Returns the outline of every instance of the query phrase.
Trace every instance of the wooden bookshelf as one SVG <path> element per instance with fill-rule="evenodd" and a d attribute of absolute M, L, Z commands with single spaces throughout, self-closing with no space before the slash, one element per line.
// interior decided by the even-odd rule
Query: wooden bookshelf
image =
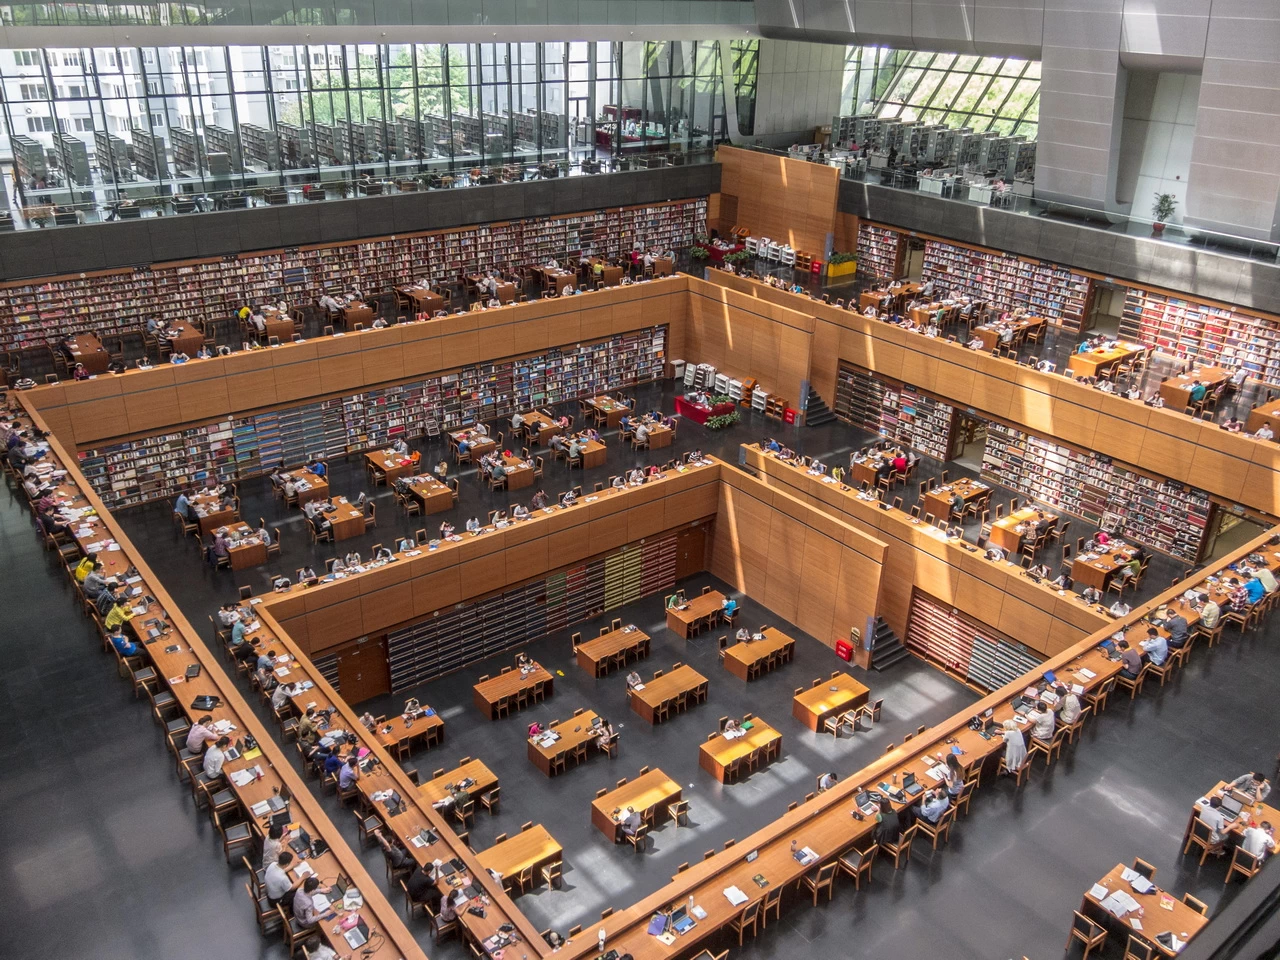
<path fill-rule="evenodd" d="M 857 251 L 857 273 L 878 280 L 896 279 L 900 274 L 903 253 L 902 234 L 897 231 L 889 230 L 870 223 L 861 223 L 858 230 Z"/>
<path fill-rule="evenodd" d="M 566 401 L 661 378 L 666 360 L 667 327 L 659 326 L 586 343 L 564 346 L 534 356 L 473 365 L 417 381 L 363 390 L 359 393 L 236 417 L 221 417 L 214 422 L 84 450 L 79 455 L 81 468 L 101 498 L 115 509 L 175 495 L 180 488 L 214 476 L 223 481 L 265 474 L 279 463 L 298 464 L 316 456 L 333 457 L 385 446 L 397 437 L 414 438 L 425 434 L 427 418 L 435 418 L 446 430 L 508 417 L 518 410 Z"/>
<path fill-rule="evenodd" d="M 982 466 L 982 477 L 1018 491 L 1059 510 L 1079 516 L 1094 525 L 1112 530 L 1190 563 L 1198 562 L 1215 507 L 1206 493 L 1175 481 L 1151 476 L 1100 455 L 1084 452 L 992 422 L 988 426 Z"/>
<path fill-rule="evenodd" d="M 389 632 L 387 640 L 392 692 L 398 692 L 467 666 L 495 654 L 538 640 L 552 633 L 647 596 L 675 588 L 677 537 L 670 534 L 624 546 L 604 555 L 507 589 L 484 599 L 439 610 L 414 625 Z"/>
<path fill-rule="evenodd" d="M 955 408 L 922 393 L 915 388 L 872 374 L 868 371 L 842 361 L 838 373 L 835 412 L 841 419 L 909 446 L 941 461 L 949 458 L 956 421 Z"/>
<path fill-rule="evenodd" d="M 577 258 L 584 250 L 607 256 L 623 256 L 634 242 L 678 250 L 688 247 L 694 234 L 705 230 L 706 198 L 629 208 L 613 208 L 573 216 L 486 224 L 457 230 L 411 234 L 330 245 L 318 245 L 222 258 L 159 263 L 146 267 L 0 284 L 0 351 L 54 343 L 74 334 L 94 331 L 106 337 L 135 332 L 145 319 L 196 320 L 229 315 L 245 304 L 282 299 L 295 304 L 312 302 L 327 291 L 347 289 L 357 281 L 372 291 L 388 290 L 426 275 L 440 281 L 495 266 L 511 271 L 528 264 Z"/>
<path fill-rule="evenodd" d="M 1004 687 L 1037 668 L 1042 661 L 1033 651 L 989 626 L 958 611 L 952 606 L 916 589 L 913 593 L 910 615 L 905 639 L 907 648 L 964 681 L 990 691 Z"/>

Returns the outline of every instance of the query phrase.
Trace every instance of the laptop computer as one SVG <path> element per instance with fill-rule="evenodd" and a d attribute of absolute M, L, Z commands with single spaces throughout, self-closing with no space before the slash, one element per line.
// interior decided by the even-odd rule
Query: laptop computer
<path fill-rule="evenodd" d="M 923 786 L 917 782 L 914 773 L 906 773 L 903 778 L 903 784 L 902 788 L 907 795 L 912 797 L 917 796 L 923 792 Z"/>
<path fill-rule="evenodd" d="M 1228 816 L 1233 818 L 1239 815 L 1244 805 L 1232 794 L 1222 797 L 1221 810 Z"/>
<path fill-rule="evenodd" d="M 688 914 L 687 907 L 682 905 L 673 912 L 671 916 L 671 925 L 675 932 L 682 935 L 686 933 L 696 925 L 696 921 Z"/>
<path fill-rule="evenodd" d="M 1031 706 L 1020 696 L 1015 696 L 1011 702 L 1011 706 L 1016 714 L 1024 715 L 1030 712 Z"/>
<path fill-rule="evenodd" d="M 305 851 L 309 851 L 311 844 L 311 839 L 306 830 L 300 828 L 297 836 L 290 840 L 289 845 L 298 856 L 303 856 Z"/>
<path fill-rule="evenodd" d="M 355 926 L 343 933 L 343 937 L 353 949 L 361 947 L 368 942 L 369 936 L 369 929 L 366 923 L 361 919 Z"/>
<path fill-rule="evenodd" d="M 866 791 L 862 791 L 855 795 L 854 802 L 856 807 L 864 814 L 868 816 L 874 816 L 879 810 L 879 806 L 871 798 L 870 793 Z"/>

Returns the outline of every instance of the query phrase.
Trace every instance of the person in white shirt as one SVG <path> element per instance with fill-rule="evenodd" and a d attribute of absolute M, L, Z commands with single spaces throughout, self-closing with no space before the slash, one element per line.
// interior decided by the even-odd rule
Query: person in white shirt
<path fill-rule="evenodd" d="M 650 431 L 650 427 L 646 424 L 641 422 L 636 424 L 633 433 L 636 441 L 641 442 L 645 441 L 649 435 Z"/>
<path fill-rule="evenodd" d="M 1246 852 L 1256 857 L 1261 861 L 1266 859 L 1272 852 L 1274 841 L 1272 824 L 1264 820 L 1259 827 L 1250 826 L 1244 830 L 1240 845 Z"/>
<path fill-rule="evenodd" d="M 1254 435 L 1258 439 L 1270 440 L 1274 438 L 1274 433 L 1268 424 L 1264 423 L 1262 425 Z"/>
<path fill-rule="evenodd" d="M 819 792 L 828 790 L 835 786 L 838 781 L 837 775 L 833 772 L 829 772 L 824 774 L 819 778 L 818 785 Z"/>
<path fill-rule="evenodd" d="M 215 779 L 221 776 L 222 770 L 225 760 L 225 748 L 230 745 L 230 739 L 224 735 L 212 746 L 206 751 L 203 763 L 203 770 L 208 777 Z"/>
<path fill-rule="evenodd" d="M 332 296 L 325 294 L 320 297 L 318 301 L 319 305 L 330 314 L 336 314 L 342 312 L 342 306 Z"/>
<path fill-rule="evenodd" d="M 1222 844 L 1229 822 L 1221 811 L 1221 799 L 1216 796 L 1209 799 L 1209 804 L 1201 809 L 1198 815 L 1198 819 L 1210 828 L 1210 834 L 1209 841 L 1216 849 L 1211 848 L 1211 852 L 1220 853 Z"/>
<path fill-rule="evenodd" d="M 1118 599 L 1109 609 L 1110 615 L 1116 618 L 1124 617 L 1129 614 L 1131 609 L 1129 605 Z"/>
<path fill-rule="evenodd" d="M 293 860 L 293 854 L 287 850 L 280 852 L 278 860 L 267 865 L 264 876 L 264 884 L 268 901 L 273 906 L 277 903 L 282 901 L 302 884 L 303 878 L 291 880 L 288 873 L 288 869 Z"/>
<path fill-rule="evenodd" d="M 402 455 L 408 454 L 409 448 L 407 441 L 403 438 L 399 438 L 393 443 L 392 448 L 395 453 Z"/>
<path fill-rule="evenodd" d="M 1055 717 L 1053 711 L 1048 709 L 1047 705 L 1042 701 L 1037 701 L 1035 708 L 1027 713 L 1026 717 L 1031 725 L 1032 736 L 1039 740 L 1048 741 L 1052 739 L 1053 734 Z"/>
<path fill-rule="evenodd" d="M 272 694 L 271 703 L 273 708 L 277 711 L 282 710 L 291 697 L 298 692 L 297 686 L 292 684 L 284 683 L 278 685 Z"/>
<path fill-rule="evenodd" d="M 513 431 L 519 431 L 523 426 L 525 421 L 523 415 L 518 411 L 511 417 L 511 427 Z"/>
<path fill-rule="evenodd" d="M 512 515 L 513 519 L 518 520 L 524 520 L 528 519 L 529 515 L 528 509 L 522 505 L 518 504 L 513 508 Z"/>
<path fill-rule="evenodd" d="M 1054 691 L 1060 698 L 1058 707 L 1061 721 L 1064 725 L 1071 725 L 1077 720 L 1081 712 L 1081 704 L 1076 694 L 1060 684 Z"/>

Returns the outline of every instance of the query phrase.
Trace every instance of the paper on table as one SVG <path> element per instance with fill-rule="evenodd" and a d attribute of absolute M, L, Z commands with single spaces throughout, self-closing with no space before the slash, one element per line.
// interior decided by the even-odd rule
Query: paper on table
<path fill-rule="evenodd" d="M 1090 890 L 1090 895 L 1095 899 L 1101 901 L 1107 898 L 1109 892 L 1108 889 L 1101 884 L 1094 884 Z"/>
<path fill-rule="evenodd" d="M 1130 918 L 1130 922 L 1132 926 L 1135 930 L 1141 931 L 1144 928 L 1140 919 L 1136 917 Z"/>
<path fill-rule="evenodd" d="M 1086 679 L 1094 679 L 1097 675 L 1095 672 L 1087 668 L 1081 668 L 1079 672 L 1082 675 L 1086 677 Z"/>
<path fill-rule="evenodd" d="M 747 902 L 749 898 L 736 886 L 731 886 L 724 889 L 723 893 L 732 905 L 737 906 Z"/>

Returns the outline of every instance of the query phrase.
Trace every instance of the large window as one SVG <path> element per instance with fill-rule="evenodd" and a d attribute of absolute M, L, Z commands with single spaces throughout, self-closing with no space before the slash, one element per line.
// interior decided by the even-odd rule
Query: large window
<path fill-rule="evenodd" d="M 726 135 L 718 43 L 705 41 L 613 42 L 350 44 L 71 48 L 8 51 L 0 55 L 3 119 L 0 153 L 20 166 L 22 191 L 34 191 L 40 200 L 19 197 L 20 204 L 112 204 L 126 195 L 136 201 L 165 201 L 180 195 L 301 189 L 307 183 L 350 182 L 367 175 L 396 178 L 452 174 L 583 157 L 610 157 L 708 148 Z"/>
<path fill-rule="evenodd" d="M 894 50 L 877 47 L 850 47 L 846 58 L 843 109 L 850 114 L 873 113 L 883 118 L 900 118 L 1005 135 L 1019 135 L 1034 141 L 1037 132 L 1040 62 L 1009 58 Z"/>

